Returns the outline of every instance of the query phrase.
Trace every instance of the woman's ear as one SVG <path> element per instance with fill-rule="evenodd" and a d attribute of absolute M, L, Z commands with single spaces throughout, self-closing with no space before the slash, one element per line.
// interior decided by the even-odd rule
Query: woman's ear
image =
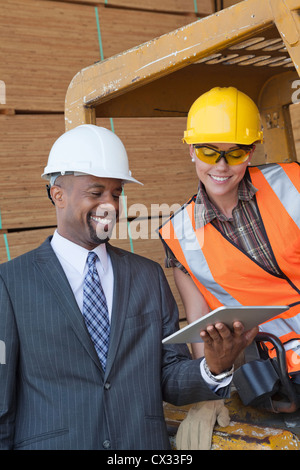
<path fill-rule="evenodd" d="M 192 162 L 193 162 L 195 161 L 194 148 L 192 144 L 189 144 L 189 150 Z"/>
<path fill-rule="evenodd" d="M 249 160 L 247 161 L 249 166 L 251 163 L 252 158 L 256 147 L 254 144 L 249 155 L 248 159 Z"/>

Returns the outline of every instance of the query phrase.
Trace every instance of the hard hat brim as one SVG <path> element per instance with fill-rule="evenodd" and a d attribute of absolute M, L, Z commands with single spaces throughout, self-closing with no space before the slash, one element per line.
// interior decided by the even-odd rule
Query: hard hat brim
<path fill-rule="evenodd" d="M 44 172 L 41 176 L 42 178 L 46 180 L 50 180 L 51 176 L 55 174 L 55 175 L 60 174 L 58 175 L 63 176 L 67 174 L 72 174 L 76 176 L 94 176 L 100 178 L 120 179 L 124 184 L 131 183 L 136 183 L 142 185 L 143 185 L 143 183 L 130 176 L 129 176 L 125 178 L 120 175 L 116 174 L 112 176 L 113 175 L 102 173 L 100 176 L 99 174 L 85 173 L 81 171 L 76 172 L 76 170 L 73 172 L 66 172 L 66 173 L 59 171 L 50 171 L 52 172 L 47 171 L 47 167 L 46 167 Z"/>

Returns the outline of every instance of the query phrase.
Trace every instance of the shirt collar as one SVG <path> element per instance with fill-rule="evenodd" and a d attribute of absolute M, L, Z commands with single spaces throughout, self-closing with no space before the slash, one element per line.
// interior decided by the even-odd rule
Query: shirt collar
<path fill-rule="evenodd" d="M 228 221 L 227 217 L 221 212 L 218 209 L 209 199 L 205 189 L 205 187 L 201 181 L 199 181 L 198 193 L 197 193 L 195 201 L 195 223 L 196 229 L 200 228 L 204 225 L 210 223 L 213 219 L 217 218 L 221 221 Z M 248 201 L 252 200 L 257 191 L 250 179 L 246 174 L 239 184 L 238 191 L 238 201 Z"/>
<path fill-rule="evenodd" d="M 62 258 L 81 274 L 84 272 L 87 258 L 89 251 L 83 247 L 67 239 L 59 234 L 56 229 L 52 238 L 51 243 L 52 247 L 56 254 Z M 100 262 L 101 267 L 105 273 L 107 269 L 108 265 L 106 245 L 104 242 L 96 247 L 93 251 L 98 255 Z"/>

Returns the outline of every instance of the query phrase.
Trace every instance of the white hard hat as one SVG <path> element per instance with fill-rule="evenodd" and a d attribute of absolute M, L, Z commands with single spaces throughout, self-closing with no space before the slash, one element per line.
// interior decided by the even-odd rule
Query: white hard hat
<path fill-rule="evenodd" d="M 89 124 L 84 124 L 68 131 L 58 138 L 52 147 L 48 159 L 48 163 L 41 176 L 45 179 L 50 180 L 53 175 L 63 175 L 67 174 L 84 175 L 92 175 L 98 177 L 120 179 L 125 183 L 132 182 L 142 184 L 131 176 L 126 149 L 118 136 L 108 129 Z"/>

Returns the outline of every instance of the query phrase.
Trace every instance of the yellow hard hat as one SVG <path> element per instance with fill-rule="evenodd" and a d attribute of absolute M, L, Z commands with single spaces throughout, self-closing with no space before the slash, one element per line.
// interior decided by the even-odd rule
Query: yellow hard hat
<path fill-rule="evenodd" d="M 222 88 L 216 87 L 202 95 L 194 102 L 189 111 L 187 121 L 187 129 L 184 133 L 183 141 L 189 144 L 204 143 L 234 143 L 244 145 L 250 145 L 255 142 L 263 142 L 263 133 L 261 129 L 260 117 L 258 109 L 252 99 L 242 92 L 233 87 Z"/>

